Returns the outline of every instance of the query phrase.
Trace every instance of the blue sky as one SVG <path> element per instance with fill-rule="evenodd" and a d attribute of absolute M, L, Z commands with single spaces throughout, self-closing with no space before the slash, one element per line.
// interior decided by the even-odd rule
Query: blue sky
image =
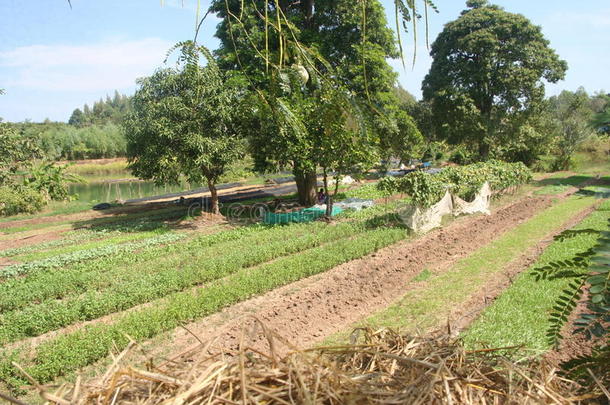
<path fill-rule="evenodd" d="M 0 97 L 0 117 L 10 121 L 34 120 L 41 121 L 45 119 L 67 121 L 73 109 L 113 93 L 115 89 L 127 94 L 135 92 L 135 78 L 148 75 L 161 65 L 168 49 L 177 41 L 191 39 L 194 33 L 197 0 L 176 0 L 166 0 L 163 8 L 158 0 L 72 0 L 73 8 L 69 8 L 66 0 L 0 0 L 0 88 L 5 88 L 6 94 Z M 569 70 L 565 81 L 547 87 L 547 94 L 552 95 L 564 89 L 574 90 L 582 85 L 587 91 L 610 90 L 610 4 L 607 0 L 590 0 L 578 3 L 571 0 L 492 0 L 509 11 L 523 14 L 542 27 L 545 35 L 562 58 L 568 61 Z M 413 70 L 409 59 L 404 70 L 400 61 L 389 61 L 398 72 L 401 85 L 419 98 L 422 80 L 429 68 L 430 60 L 421 31 L 417 58 Z M 430 15 L 430 41 L 434 39 L 445 23 L 456 18 L 464 7 L 464 0 L 435 0 L 441 13 Z M 209 47 L 215 48 L 218 42 L 213 36 L 217 20 L 208 17 L 199 38 Z M 413 56 L 412 37 L 403 38 L 407 60 Z M 393 0 L 382 0 L 389 14 L 393 20 Z M 202 10 L 208 6 L 208 0 L 201 0 Z"/>

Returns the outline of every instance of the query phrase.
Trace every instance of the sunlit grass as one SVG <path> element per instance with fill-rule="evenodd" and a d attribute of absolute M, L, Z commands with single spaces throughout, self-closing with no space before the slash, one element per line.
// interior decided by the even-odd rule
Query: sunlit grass
<path fill-rule="evenodd" d="M 469 346 L 476 346 L 483 342 L 492 347 L 502 347 L 518 345 L 523 345 L 527 348 L 539 351 L 547 350 L 549 345 L 545 335 L 549 325 L 548 317 L 556 300 L 568 283 L 570 279 L 543 280 L 536 281 L 532 273 L 531 269 L 542 266 L 550 262 L 563 260 L 572 258 L 575 254 L 585 251 L 594 245 L 598 236 L 594 234 L 584 234 L 562 241 L 555 241 L 547 248 L 530 270 L 521 274 L 507 290 L 490 306 L 483 313 L 464 335 L 466 342 Z M 605 210 L 598 210 L 594 212 L 573 229 L 579 229 L 590 228 L 600 230 L 606 230 L 610 215 L 610 204 L 604 203 Z"/>

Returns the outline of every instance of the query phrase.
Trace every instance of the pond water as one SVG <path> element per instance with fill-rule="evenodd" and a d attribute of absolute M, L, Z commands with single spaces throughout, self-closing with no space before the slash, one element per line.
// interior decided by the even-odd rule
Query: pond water
<path fill-rule="evenodd" d="M 196 184 L 190 184 L 187 182 L 177 185 L 156 186 L 154 183 L 149 181 L 127 180 L 123 181 L 93 182 L 85 184 L 70 184 L 69 189 L 70 193 L 76 196 L 77 201 L 94 202 L 113 202 L 116 200 L 127 200 L 173 193 L 195 189 L 204 186 Z"/>

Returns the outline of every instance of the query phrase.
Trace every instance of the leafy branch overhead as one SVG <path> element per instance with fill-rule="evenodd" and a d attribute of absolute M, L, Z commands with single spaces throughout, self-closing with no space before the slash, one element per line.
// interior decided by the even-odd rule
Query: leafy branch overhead
<path fill-rule="evenodd" d="M 355 8 L 353 1 L 344 0 L 268 1 L 214 0 L 210 8 L 221 20 L 215 35 L 221 40 L 221 46 L 215 53 L 220 67 L 241 79 L 250 94 L 250 100 L 244 106 L 249 124 L 243 126 L 245 135 L 249 140 L 256 167 L 260 170 L 290 168 L 295 176 L 300 202 L 309 206 L 315 202 L 316 170 L 319 166 L 326 173 L 333 171 L 340 175 L 368 170 L 379 157 L 401 147 L 401 155 L 408 156 L 422 139 L 412 119 L 400 110 L 394 87 L 397 76 L 387 62 L 388 58 L 398 57 L 394 34 L 387 24 L 384 8 L 379 0 L 358 1 Z"/>

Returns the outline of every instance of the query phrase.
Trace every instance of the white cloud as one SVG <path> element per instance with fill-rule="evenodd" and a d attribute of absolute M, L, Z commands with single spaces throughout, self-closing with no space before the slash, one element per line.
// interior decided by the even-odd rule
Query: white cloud
<path fill-rule="evenodd" d="M 139 40 L 125 41 L 114 40 L 88 45 L 35 45 L 20 47 L 4 52 L 0 52 L 0 65 L 7 77 L 3 84 L 7 87 L 18 87 L 46 91 L 93 91 L 106 92 L 134 87 L 136 78 L 151 74 L 157 66 L 161 65 L 168 49 L 173 45 L 169 41 L 153 38 Z"/>

